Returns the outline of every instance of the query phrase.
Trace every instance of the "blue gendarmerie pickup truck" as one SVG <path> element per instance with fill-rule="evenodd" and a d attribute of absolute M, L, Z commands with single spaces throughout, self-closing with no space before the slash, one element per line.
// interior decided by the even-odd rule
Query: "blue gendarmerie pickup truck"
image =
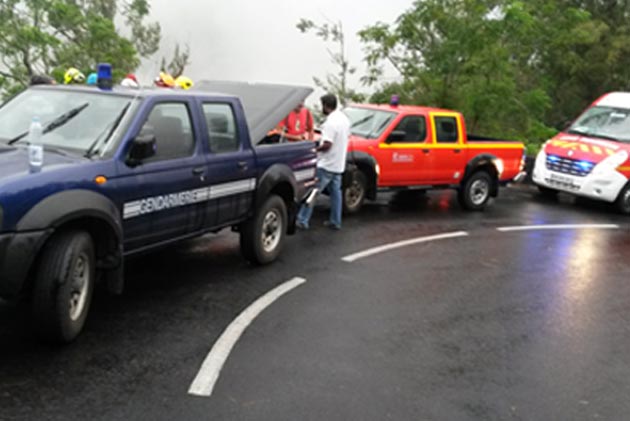
<path fill-rule="evenodd" d="M 96 281 L 102 282 L 114 293 L 122 293 L 124 258 L 183 240 L 231 227 L 240 234 L 241 251 L 246 259 L 258 265 L 272 262 L 281 251 L 286 235 L 294 233 L 296 213 L 300 202 L 308 196 L 315 182 L 316 155 L 313 142 L 265 144 L 266 133 L 312 92 L 310 88 L 260 84 L 208 82 L 191 91 L 160 89 L 103 91 L 96 88 L 51 86 L 29 88 L 0 107 L 0 297 L 9 300 L 30 297 L 35 330 L 44 339 L 55 342 L 71 342 L 84 327 Z M 42 167 L 33 167 L 28 154 L 29 128 L 34 117 L 38 117 L 43 128 L 44 161 Z"/>

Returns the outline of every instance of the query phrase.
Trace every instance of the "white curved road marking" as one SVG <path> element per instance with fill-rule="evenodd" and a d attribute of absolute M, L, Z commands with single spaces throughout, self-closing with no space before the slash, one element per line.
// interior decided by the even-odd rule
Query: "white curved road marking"
<path fill-rule="evenodd" d="M 230 324 L 217 341 L 204 361 L 196 377 L 190 387 L 188 393 L 192 395 L 207 397 L 211 396 L 212 392 L 222 369 L 233 348 L 243 333 L 256 317 L 280 297 L 306 282 L 304 278 L 295 278 L 270 291 L 258 299 L 245 310 Z"/>
<path fill-rule="evenodd" d="M 553 224 L 546 225 L 535 225 L 519 226 L 503 227 L 497 228 L 498 231 L 503 232 L 531 231 L 538 230 L 560 230 L 583 229 L 619 229 L 620 227 L 614 224 L 567 224 L 551 225 Z"/>
<path fill-rule="evenodd" d="M 349 255 L 342 258 L 343 261 L 351 263 L 361 259 L 392 250 L 417 244 L 430 242 L 439 240 L 456 238 L 469 236 L 467 232 L 460 231 L 460 232 L 447 233 L 423 237 L 392 243 L 368 249 L 364 251 Z"/>

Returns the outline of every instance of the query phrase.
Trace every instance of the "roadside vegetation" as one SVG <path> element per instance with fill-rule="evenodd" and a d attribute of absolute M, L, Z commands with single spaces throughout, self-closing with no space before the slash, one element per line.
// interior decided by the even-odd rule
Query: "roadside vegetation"
<path fill-rule="evenodd" d="M 530 155 L 535 152 L 543 142 L 577 116 L 586 106 L 605 92 L 630 89 L 630 1 L 558 0 L 418 0 L 392 24 L 376 23 L 359 32 L 359 36 L 364 45 L 367 71 L 361 79 L 365 89 L 373 92 L 369 102 L 388 102 L 392 94 L 399 95 L 402 104 L 427 105 L 459 110 L 466 116 L 469 131 L 475 134 L 526 141 Z M 394 68 L 399 76 L 395 82 L 382 83 L 384 68 Z"/>

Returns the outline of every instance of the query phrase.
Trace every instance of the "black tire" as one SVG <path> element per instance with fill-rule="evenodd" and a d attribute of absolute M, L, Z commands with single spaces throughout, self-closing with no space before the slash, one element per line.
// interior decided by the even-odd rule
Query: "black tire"
<path fill-rule="evenodd" d="M 615 206 L 619 213 L 626 215 L 630 215 L 630 182 L 622 189 L 617 198 L 615 202 Z"/>
<path fill-rule="evenodd" d="M 557 198 L 559 192 L 556 190 L 546 187 L 538 185 L 538 189 L 540 194 L 544 197 L 549 199 L 553 199 Z"/>
<path fill-rule="evenodd" d="M 464 182 L 458 193 L 458 199 L 461 206 L 465 209 L 471 211 L 480 211 L 484 210 L 491 196 L 493 180 L 490 174 L 485 171 L 481 170 L 474 173 L 464 181 Z"/>
<path fill-rule="evenodd" d="M 44 247 L 39 259 L 33 287 L 32 313 L 35 330 L 39 337 L 47 342 L 60 343 L 68 343 L 74 340 L 83 329 L 89 310 L 93 294 L 96 272 L 95 254 L 93 241 L 90 235 L 83 231 L 67 231 L 55 235 Z"/>
<path fill-rule="evenodd" d="M 255 264 L 262 265 L 268 264 L 276 260 L 281 252 L 284 245 L 288 225 L 287 208 L 285 203 L 279 196 L 273 195 L 269 197 L 257 211 L 253 218 L 248 221 L 241 227 L 240 236 L 240 243 L 241 251 L 245 259 Z"/>
<path fill-rule="evenodd" d="M 363 205 L 367 194 L 367 176 L 361 171 L 355 171 L 352 175 L 350 185 L 343 189 L 343 209 L 344 213 L 349 215 L 359 212 Z"/>

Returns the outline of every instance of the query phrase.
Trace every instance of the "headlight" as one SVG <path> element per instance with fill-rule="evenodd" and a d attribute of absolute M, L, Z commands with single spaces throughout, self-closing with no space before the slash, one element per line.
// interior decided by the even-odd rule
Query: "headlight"
<path fill-rule="evenodd" d="M 594 167 L 593 173 L 596 175 L 600 175 L 614 171 L 628 160 L 629 156 L 626 151 L 620 151 L 613 155 L 606 158 Z"/>

